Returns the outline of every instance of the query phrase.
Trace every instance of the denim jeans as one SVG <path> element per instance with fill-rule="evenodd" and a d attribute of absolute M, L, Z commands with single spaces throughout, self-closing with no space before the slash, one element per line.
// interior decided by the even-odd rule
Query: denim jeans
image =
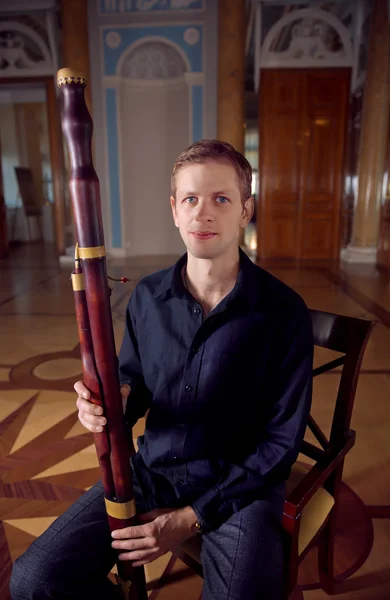
<path fill-rule="evenodd" d="M 11 597 L 15 600 L 115 600 L 119 598 L 118 590 L 107 577 L 115 562 L 116 554 L 111 547 L 111 538 L 104 503 L 103 485 L 99 482 L 81 497 L 40 536 L 14 564 L 10 585 Z M 283 548 L 280 522 L 285 495 L 285 484 L 271 489 L 268 499 L 257 500 L 234 515 L 215 531 L 202 536 L 202 561 L 205 579 L 203 589 L 202 600 L 280 600 L 283 576 Z M 145 505 L 139 485 L 135 481 L 135 492 L 138 510 L 144 512 L 153 508 Z"/>

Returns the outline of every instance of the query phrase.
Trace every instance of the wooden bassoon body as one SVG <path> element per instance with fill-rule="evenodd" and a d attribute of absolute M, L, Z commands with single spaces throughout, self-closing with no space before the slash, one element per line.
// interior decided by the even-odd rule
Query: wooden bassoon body
<path fill-rule="evenodd" d="M 83 75 L 68 69 L 61 69 L 57 76 L 58 85 L 63 93 L 62 128 L 68 146 L 70 162 L 70 192 L 77 240 L 75 264 L 72 280 L 81 352 L 84 382 L 91 392 L 91 401 L 102 407 L 107 423 L 102 432 L 93 434 L 105 493 L 105 500 L 110 530 L 121 529 L 135 524 L 136 512 L 130 463 L 130 457 L 134 450 L 132 438 L 126 430 L 124 421 L 110 301 L 110 293 L 107 275 L 99 183 L 93 164 L 91 147 L 93 124 L 85 101 L 84 92 L 87 82 Z M 132 567 L 131 562 L 117 560 L 120 583 L 126 600 L 147 600 L 144 567 Z"/>

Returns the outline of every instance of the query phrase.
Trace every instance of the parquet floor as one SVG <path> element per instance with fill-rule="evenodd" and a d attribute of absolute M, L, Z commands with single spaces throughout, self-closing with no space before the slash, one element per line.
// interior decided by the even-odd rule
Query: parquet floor
<path fill-rule="evenodd" d="M 69 275 L 72 267 L 60 267 L 52 248 L 33 245 L 16 248 L 8 259 L 0 260 L 0 600 L 9 600 L 8 581 L 12 563 L 40 533 L 100 476 L 91 437 L 77 421 L 73 383 L 80 375 L 80 367 L 77 332 Z M 388 600 L 390 595 L 390 290 L 388 278 L 371 267 L 342 267 L 328 263 L 314 264 L 299 268 L 278 263 L 266 266 L 270 271 L 300 293 L 310 307 L 378 321 L 366 352 L 357 392 L 352 424 L 357 433 L 357 444 L 347 457 L 337 539 L 336 564 L 340 580 L 337 591 L 344 600 Z M 166 555 L 147 569 L 151 599 L 200 600 L 202 581 L 179 561 Z M 119 346 L 124 324 L 124 312 L 130 292 L 140 277 L 172 263 L 176 257 L 145 257 L 109 263 L 109 273 L 114 276 L 126 275 L 130 281 L 127 285 L 113 284 L 112 304 L 116 339 Z M 319 588 L 314 549 L 303 562 L 294 600 L 321 600 L 327 597 Z M 337 383 L 337 373 L 319 377 L 314 390 L 314 417 L 326 431 L 331 413 L 329 401 Z M 141 433 L 144 425 L 141 421 L 134 430 L 135 437 Z"/>

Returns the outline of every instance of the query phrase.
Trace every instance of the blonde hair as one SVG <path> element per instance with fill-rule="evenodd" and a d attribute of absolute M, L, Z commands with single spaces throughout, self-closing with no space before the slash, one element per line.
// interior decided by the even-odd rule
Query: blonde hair
<path fill-rule="evenodd" d="M 189 164 L 196 163 L 204 163 L 209 160 L 229 162 L 236 172 L 238 178 L 241 194 L 241 199 L 243 204 L 251 195 L 252 169 L 248 160 L 229 143 L 214 139 L 209 140 L 205 139 L 194 143 L 183 151 L 179 156 L 174 164 L 171 176 L 171 194 L 175 199 L 176 193 L 176 177 L 180 169 Z"/>

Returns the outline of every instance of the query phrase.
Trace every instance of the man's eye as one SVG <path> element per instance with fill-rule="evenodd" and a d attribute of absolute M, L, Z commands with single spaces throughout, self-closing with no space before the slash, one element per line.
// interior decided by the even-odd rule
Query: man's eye
<path fill-rule="evenodd" d="M 228 198 L 227 198 L 223 196 L 218 196 L 217 198 L 216 196 L 216 201 L 221 204 L 224 204 L 228 202 L 229 201 Z"/>
<path fill-rule="evenodd" d="M 189 203 L 190 204 L 194 203 L 196 201 L 196 197 L 192 196 L 185 198 L 185 202 Z"/>

